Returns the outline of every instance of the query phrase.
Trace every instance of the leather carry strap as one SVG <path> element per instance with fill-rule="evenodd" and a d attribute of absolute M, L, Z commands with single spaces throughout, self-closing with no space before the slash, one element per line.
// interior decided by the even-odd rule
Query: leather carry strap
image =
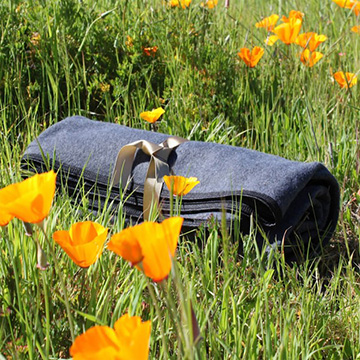
<path fill-rule="evenodd" d="M 170 154 L 175 149 L 181 144 L 189 140 L 187 140 L 176 136 L 171 136 L 161 143 L 157 144 L 144 140 L 135 141 L 122 147 L 118 153 L 111 179 L 111 186 L 121 184 L 123 190 L 130 179 L 136 151 L 138 148 L 151 157 L 144 185 L 143 204 L 143 212 L 144 220 L 148 220 L 150 213 L 152 202 L 153 201 L 159 202 L 161 189 L 163 184 L 163 176 L 170 175 L 170 168 L 167 161 Z"/>

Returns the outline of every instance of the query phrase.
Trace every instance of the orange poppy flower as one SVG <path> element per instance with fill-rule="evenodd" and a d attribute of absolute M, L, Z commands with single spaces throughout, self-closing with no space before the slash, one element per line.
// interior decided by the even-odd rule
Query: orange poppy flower
<path fill-rule="evenodd" d="M 5 226 L 15 217 L 25 222 L 32 223 L 38 223 L 42 221 L 48 216 L 55 192 L 56 180 L 56 175 L 54 171 L 44 173 L 35 175 L 21 182 L 10 185 L 0 190 L 0 226 Z"/>
<path fill-rule="evenodd" d="M 162 115 L 166 112 L 165 111 L 164 109 L 160 107 L 151 111 L 147 111 L 140 113 L 140 117 L 144 120 L 150 123 L 155 123 L 160 117 Z"/>
<path fill-rule="evenodd" d="M 344 74 L 345 73 L 341 71 L 333 74 L 333 77 L 340 86 L 342 88 L 349 88 L 353 86 L 357 83 L 357 76 L 353 73 L 347 72 Z"/>
<path fill-rule="evenodd" d="M 264 28 L 268 31 L 272 31 L 274 28 L 279 18 L 279 15 L 275 14 L 270 15 L 270 16 L 265 18 L 259 22 L 258 22 L 254 25 L 258 28 Z"/>
<path fill-rule="evenodd" d="M 170 6 L 173 7 L 179 7 L 181 6 L 184 10 L 187 7 L 189 7 L 192 0 L 171 0 L 170 2 Z"/>
<path fill-rule="evenodd" d="M 200 6 L 210 8 L 208 9 L 212 9 L 218 4 L 218 0 L 207 0 L 205 4 L 202 2 L 200 5 Z"/>
<path fill-rule="evenodd" d="M 264 41 L 266 45 L 271 46 L 273 46 L 276 41 L 280 39 L 279 38 L 277 35 L 270 35 L 272 36 L 268 36 L 266 40 L 265 38 L 265 41 Z"/>
<path fill-rule="evenodd" d="M 303 17 L 304 17 L 304 13 L 301 12 L 296 10 L 291 10 L 288 18 L 286 16 L 282 16 L 282 21 L 286 23 L 290 21 L 290 19 L 298 19 L 302 21 Z"/>
<path fill-rule="evenodd" d="M 157 45 L 152 47 L 144 47 L 143 49 L 143 53 L 147 56 L 152 56 L 154 57 L 158 49 Z"/>
<path fill-rule="evenodd" d="M 312 32 L 308 32 L 306 33 L 300 34 L 297 38 L 295 42 L 302 47 L 308 49 L 312 52 L 322 43 L 328 39 L 325 35 L 319 35 L 316 33 Z"/>
<path fill-rule="evenodd" d="M 354 5 L 354 0 L 333 0 L 333 2 L 334 2 L 339 6 L 343 8 L 352 8 Z"/>
<path fill-rule="evenodd" d="M 356 16 L 358 16 L 360 12 L 360 1 L 354 0 L 333 0 L 337 5 L 343 8 L 352 9 L 355 13 Z"/>
<path fill-rule="evenodd" d="M 114 329 L 106 326 L 94 326 L 76 338 L 70 349 L 70 354 L 74 360 L 100 359 L 113 360 L 121 360 L 132 359 L 143 360 L 148 359 L 149 347 L 149 341 L 151 330 L 151 325 L 150 321 L 142 322 L 140 317 L 136 316 L 131 317 L 127 313 L 115 322 Z"/>
<path fill-rule="evenodd" d="M 358 15 L 359 17 L 360 11 L 360 1 L 356 1 L 353 6 L 352 9 L 357 17 Z"/>
<path fill-rule="evenodd" d="M 200 183 L 196 177 L 192 177 L 188 178 L 181 176 L 164 176 L 163 178 L 166 185 L 169 190 L 173 195 L 177 196 L 181 196 L 185 195 L 191 191 L 196 185 Z"/>
<path fill-rule="evenodd" d="M 300 59 L 303 64 L 309 67 L 311 67 L 317 63 L 323 56 L 323 54 L 319 52 L 312 52 L 308 49 L 304 49 L 304 50 L 301 54 Z"/>
<path fill-rule="evenodd" d="M 351 29 L 351 31 L 355 33 L 359 33 L 360 35 L 360 25 L 356 26 L 353 26 Z"/>
<path fill-rule="evenodd" d="M 166 278 L 170 272 L 172 264 L 171 260 L 175 253 L 179 236 L 183 221 L 182 217 L 172 217 L 164 220 L 162 223 L 147 222 L 125 229 L 119 233 L 112 236 L 108 244 L 108 249 L 114 252 L 128 261 L 142 271 L 155 282 L 159 282 Z"/>
<path fill-rule="evenodd" d="M 59 244 L 68 255 L 74 262 L 77 265 L 81 267 L 88 267 L 94 263 L 98 259 L 102 252 L 107 235 L 108 229 L 99 224 L 89 221 L 75 223 L 71 226 L 69 231 L 56 231 L 53 235 L 54 241 Z"/>
<path fill-rule="evenodd" d="M 289 21 L 278 26 L 273 30 L 273 33 L 275 33 L 281 41 L 288 45 L 295 42 L 301 29 L 302 23 L 303 22 L 299 19 L 291 18 Z"/>
<path fill-rule="evenodd" d="M 251 68 L 255 67 L 263 55 L 264 53 L 264 49 L 260 47 L 255 46 L 252 50 L 251 53 L 248 48 L 242 48 L 238 54 L 239 57 L 244 61 L 247 66 Z"/>

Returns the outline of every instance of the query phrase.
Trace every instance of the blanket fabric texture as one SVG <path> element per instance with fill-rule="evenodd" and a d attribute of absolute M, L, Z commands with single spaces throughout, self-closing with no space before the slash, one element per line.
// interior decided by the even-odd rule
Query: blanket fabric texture
<path fill-rule="evenodd" d="M 172 151 L 168 159 L 169 166 L 176 175 L 197 177 L 200 182 L 192 191 L 183 197 L 181 211 L 185 229 L 195 229 L 212 219 L 221 220 L 225 216 L 228 224 L 238 221 L 243 232 L 249 231 L 251 220 L 258 226 L 258 243 L 266 241 L 268 248 L 281 246 L 288 260 L 295 260 L 299 255 L 320 253 L 322 246 L 327 244 L 336 227 L 339 210 L 339 187 L 336 180 L 323 164 L 316 162 L 306 163 L 288 160 L 281 157 L 239 147 L 195 141 L 186 141 Z M 91 211 L 98 211 L 104 204 L 107 198 L 115 209 L 120 205 L 119 185 L 110 187 L 111 177 L 119 151 L 123 146 L 138 140 L 145 140 L 159 145 L 170 136 L 165 134 L 130 128 L 116 124 L 91 120 L 80 116 L 73 116 L 61 121 L 50 127 L 29 145 L 22 159 L 22 167 L 39 172 L 47 171 L 49 166 L 60 171 L 57 180 L 58 186 L 65 186 L 73 197 L 79 192 L 79 180 L 88 194 Z M 124 209 L 127 219 L 133 222 L 142 220 L 144 182 L 149 165 L 150 157 L 141 150 L 136 150 L 130 181 L 126 186 Z M 164 185 L 160 195 L 160 204 L 163 216 L 168 217 L 170 208 L 169 192 Z"/>

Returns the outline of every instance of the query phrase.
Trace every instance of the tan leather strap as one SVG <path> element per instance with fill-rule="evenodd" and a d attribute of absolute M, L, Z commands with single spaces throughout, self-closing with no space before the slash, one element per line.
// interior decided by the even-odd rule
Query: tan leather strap
<path fill-rule="evenodd" d="M 168 163 L 167 163 L 170 153 L 177 147 L 188 140 L 175 136 L 173 136 L 168 138 L 160 144 L 156 144 L 149 141 L 143 140 L 136 141 L 126 145 L 121 148 L 118 154 L 111 179 L 111 186 L 118 185 L 119 181 L 123 189 L 124 189 L 130 179 L 136 151 L 138 148 L 151 157 L 144 185 L 143 204 L 144 221 L 149 219 L 151 206 L 153 201 L 159 202 L 161 189 L 163 184 L 163 176 L 170 175 L 170 169 Z"/>

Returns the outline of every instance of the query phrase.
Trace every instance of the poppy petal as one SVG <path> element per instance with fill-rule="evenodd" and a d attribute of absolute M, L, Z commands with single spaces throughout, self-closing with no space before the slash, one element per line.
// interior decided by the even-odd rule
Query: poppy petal
<path fill-rule="evenodd" d="M 247 48 L 242 48 L 238 54 L 239 57 L 244 61 L 247 66 L 252 68 L 255 67 L 263 55 L 264 53 L 264 49 L 260 47 L 256 46 L 251 51 Z"/>
<path fill-rule="evenodd" d="M 268 31 L 272 31 L 279 18 L 279 15 L 275 14 L 273 14 L 263 19 L 259 22 L 258 22 L 254 25 L 258 28 L 264 28 Z"/>
<path fill-rule="evenodd" d="M 108 244 L 107 243 L 107 248 L 131 263 L 132 266 L 134 266 L 141 262 L 143 258 L 142 250 L 136 236 L 132 230 L 132 228 L 127 228 L 121 232 L 112 236 Z"/>
<path fill-rule="evenodd" d="M 302 23 L 303 22 L 299 19 L 292 18 L 289 22 L 284 23 L 276 27 L 273 31 L 279 38 L 280 40 L 286 44 L 290 44 L 295 42 L 301 29 Z"/>
<path fill-rule="evenodd" d="M 166 185 L 168 189 L 173 195 L 178 196 L 182 196 L 188 194 L 196 185 L 200 183 L 196 177 L 191 177 L 187 178 L 182 176 L 166 176 L 166 174 L 163 178 Z"/>
<path fill-rule="evenodd" d="M 140 113 L 140 117 L 144 120 L 150 123 L 155 123 L 165 112 L 165 110 L 164 109 L 160 107 L 151 111 L 147 111 Z"/>
<path fill-rule="evenodd" d="M 357 76 L 353 73 L 347 72 L 344 74 L 345 73 L 341 71 L 333 74 L 333 77 L 340 86 L 342 88 L 350 88 L 356 84 L 357 82 Z"/>
<path fill-rule="evenodd" d="M 127 314 L 118 319 L 114 325 L 114 329 L 118 338 L 121 349 L 120 351 L 121 359 L 148 359 L 149 347 L 149 341 L 151 329 L 151 325 L 150 321 L 142 322 L 140 317 L 135 316 L 131 317 Z"/>
<path fill-rule="evenodd" d="M 304 50 L 301 54 L 300 59 L 303 64 L 309 67 L 311 67 L 315 65 L 323 56 L 323 54 L 319 52 L 312 52 L 308 49 L 304 49 Z"/>
<path fill-rule="evenodd" d="M 265 41 L 266 45 L 271 46 L 273 46 L 276 41 L 280 39 L 279 38 L 277 35 L 270 35 L 272 36 L 268 36 L 268 37 Z"/>
<path fill-rule="evenodd" d="M 108 244 L 108 248 L 121 256 L 126 260 L 135 265 L 141 261 L 141 266 L 137 267 L 142 270 L 146 276 L 157 282 L 166 278 L 171 270 L 172 260 L 176 250 L 178 239 L 183 221 L 182 217 L 172 217 L 165 220 L 161 223 L 149 222 L 145 222 L 141 224 L 130 227 L 113 236 Z"/>
<path fill-rule="evenodd" d="M 70 349 L 70 354 L 73 358 L 73 360 L 87 360 L 104 359 L 117 360 L 119 359 L 118 354 L 120 350 L 120 344 L 117 336 L 114 330 L 109 327 L 105 326 L 96 326 L 91 328 L 81 335 L 76 338 L 73 344 Z"/>
<path fill-rule="evenodd" d="M 179 217 L 175 217 L 164 220 L 161 224 L 153 223 L 147 223 L 146 231 L 147 235 L 154 234 L 151 241 L 147 241 L 146 235 L 139 240 L 144 257 L 142 264 L 144 271 L 144 273 L 154 281 L 159 282 L 166 278 L 170 272 L 172 266 L 172 262 L 171 258 L 175 255 L 178 239 L 183 221 L 183 219 Z"/>
<path fill-rule="evenodd" d="M 108 230 L 99 224 L 88 221 L 73 224 L 69 231 L 56 231 L 53 235 L 54 241 L 59 244 L 73 261 L 77 265 L 81 267 L 88 267 L 94 263 L 100 257 L 107 236 Z"/>
<path fill-rule="evenodd" d="M 21 182 L 10 185 L 0 190 L 0 225 L 6 225 L 11 219 L 15 217 L 25 222 L 32 223 L 38 223 L 44 220 L 48 216 L 55 192 L 56 180 L 56 175 L 53 170 L 49 172 L 35 175 Z"/>

